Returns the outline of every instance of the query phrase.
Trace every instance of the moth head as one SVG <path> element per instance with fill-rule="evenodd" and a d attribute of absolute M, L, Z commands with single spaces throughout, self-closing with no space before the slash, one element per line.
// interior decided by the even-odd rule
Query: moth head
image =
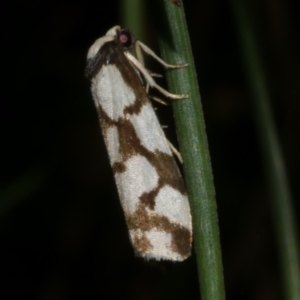
<path fill-rule="evenodd" d="M 129 49 L 134 45 L 135 41 L 134 35 L 127 29 L 120 29 L 118 33 L 118 40 L 121 46 L 125 51 Z"/>
<path fill-rule="evenodd" d="M 135 40 L 134 36 L 130 30 L 121 28 L 120 26 L 114 26 L 114 27 L 107 31 L 106 36 L 110 36 L 115 38 L 115 41 L 119 43 L 123 49 L 124 50 L 126 50 L 132 47 L 135 42 Z"/>
<path fill-rule="evenodd" d="M 122 48 L 125 51 L 131 48 L 133 45 L 135 41 L 133 34 L 127 29 L 123 29 L 122 30 L 120 26 L 115 26 L 106 32 L 105 36 L 101 37 L 95 41 L 93 45 L 90 48 L 87 55 L 87 59 L 93 58 L 99 51 L 103 45 L 109 42 L 114 41 L 118 43 Z"/>
<path fill-rule="evenodd" d="M 87 65 L 85 70 L 85 74 L 87 78 L 91 79 L 97 72 L 101 63 L 106 57 L 107 63 L 111 57 L 111 53 L 115 51 L 120 51 L 125 52 L 131 48 L 135 42 L 133 35 L 128 29 L 123 29 L 119 26 L 114 26 L 103 36 L 97 39 L 89 49 L 87 55 Z"/>

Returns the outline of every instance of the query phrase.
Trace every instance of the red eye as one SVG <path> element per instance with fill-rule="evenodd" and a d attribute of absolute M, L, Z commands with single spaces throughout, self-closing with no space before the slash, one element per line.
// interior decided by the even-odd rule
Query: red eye
<path fill-rule="evenodd" d="M 131 34 L 128 30 L 125 29 L 121 31 L 119 36 L 119 40 L 123 47 L 124 47 L 128 48 L 132 46 L 133 42 L 133 38 Z"/>
<path fill-rule="evenodd" d="M 126 44 L 128 42 L 129 38 L 126 34 L 122 34 L 120 37 L 120 40 L 122 44 Z"/>

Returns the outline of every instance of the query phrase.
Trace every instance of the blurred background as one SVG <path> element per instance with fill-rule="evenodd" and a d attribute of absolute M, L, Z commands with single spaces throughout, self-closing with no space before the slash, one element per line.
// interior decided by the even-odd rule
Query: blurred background
<path fill-rule="evenodd" d="M 0 299 L 200 299 L 196 265 L 194 255 L 183 263 L 147 262 L 134 256 L 100 130 L 88 82 L 84 75 L 86 53 L 92 43 L 114 25 L 123 25 L 122 2 L 117 0 L 57 1 L 8 1 L 2 12 L 2 77 L 4 82 L 1 99 L 2 126 L 1 150 L 2 156 L 0 202 Z M 267 188 L 253 110 L 253 98 L 246 79 L 243 54 L 237 35 L 238 30 L 230 1 L 199 1 L 185 0 L 184 5 L 196 67 L 204 112 L 216 190 L 227 300 L 246 299 L 284 299 L 281 272 L 272 215 L 272 203 Z M 294 203 L 292 209 L 299 219 L 300 136 L 299 41 L 300 1 L 253 0 L 251 6 L 253 24 L 271 97 L 271 103 Z M 149 2 L 143 14 L 144 18 L 143 41 L 159 53 L 154 23 L 156 15 Z M 171 108 L 157 105 L 161 124 L 167 124 L 166 135 L 177 146 L 176 137 Z"/>

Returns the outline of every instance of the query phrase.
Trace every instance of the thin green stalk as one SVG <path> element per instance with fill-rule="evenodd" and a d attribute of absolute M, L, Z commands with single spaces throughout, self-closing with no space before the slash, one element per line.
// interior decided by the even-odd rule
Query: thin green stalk
<path fill-rule="evenodd" d="M 300 251 L 298 242 L 299 236 L 296 229 L 295 218 L 293 212 L 291 195 L 288 184 L 285 168 L 270 106 L 270 95 L 267 87 L 266 80 L 257 43 L 251 26 L 251 22 L 246 3 L 236 0 L 232 0 L 232 7 L 236 21 L 241 45 L 245 59 L 245 68 L 254 101 L 254 115 L 261 145 L 268 185 L 270 192 L 273 210 L 274 221 L 283 275 L 283 286 L 285 295 L 284 299 L 291 300 L 300 300 L 300 264 L 299 255 Z"/>
<path fill-rule="evenodd" d="M 120 7 L 121 27 L 125 28 L 129 28 L 134 34 L 139 39 L 144 40 L 143 38 L 145 34 L 145 1 L 137 0 L 123 0 L 121 1 L 120 2 Z"/>
<path fill-rule="evenodd" d="M 184 171 L 191 207 L 193 220 L 194 242 L 201 289 L 201 299 L 206 300 L 208 299 L 213 300 L 225 299 L 222 263 L 214 185 L 207 139 L 205 130 L 205 126 L 196 74 L 188 32 L 183 8 L 178 7 L 166 0 L 163 0 L 164 5 L 163 26 L 158 32 L 160 33 L 160 44 L 163 59 L 170 63 L 175 64 L 186 62 L 190 65 L 179 70 L 168 71 L 167 78 L 171 92 L 178 94 L 188 94 L 189 98 L 184 100 L 174 101 L 174 110 L 175 120 L 181 153 L 184 161 Z"/>

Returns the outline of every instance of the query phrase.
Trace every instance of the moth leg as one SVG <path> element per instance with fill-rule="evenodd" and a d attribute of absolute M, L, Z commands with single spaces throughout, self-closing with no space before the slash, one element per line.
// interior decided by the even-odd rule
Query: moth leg
<path fill-rule="evenodd" d="M 143 75 L 145 80 L 150 87 L 155 88 L 168 98 L 173 99 L 181 99 L 188 98 L 188 95 L 183 94 L 183 95 L 172 94 L 158 85 L 151 76 L 149 72 L 133 55 L 128 52 L 124 52 L 124 53 L 129 60 L 136 69 Z M 178 66 L 179 65 L 175 66 L 178 67 Z"/>
<path fill-rule="evenodd" d="M 143 54 L 141 50 L 140 44 L 136 42 L 135 45 L 135 51 L 137 58 L 138 62 L 144 67 L 151 77 L 164 77 L 160 74 L 155 73 L 150 70 L 145 68 L 144 65 L 144 61 Z M 149 91 L 149 84 L 150 83 L 146 82 L 146 86 L 145 89 L 148 94 Z M 163 102 L 157 101 L 161 103 Z"/>
<path fill-rule="evenodd" d="M 148 72 L 151 77 L 162 78 L 163 76 L 161 74 L 155 73 L 148 69 L 147 70 Z M 163 104 L 167 105 L 166 102 L 158 98 L 156 99 L 158 100 L 154 99 L 157 97 L 154 97 L 148 96 L 151 98 L 154 100 L 155 100 L 160 103 Z M 147 88 L 145 88 L 148 95 L 149 89 L 149 85 L 147 82 L 146 87 Z"/>
<path fill-rule="evenodd" d="M 168 103 L 167 102 L 155 96 L 150 96 L 149 94 L 149 98 L 150 98 L 155 101 L 163 105 L 166 105 L 167 107 Z M 147 93 L 148 93 L 148 92 L 146 89 Z"/>
<path fill-rule="evenodd" d="M 151 56 L 166 68 L 176 69 L 178 68 L 182 68 L 188 66 L 188 64 L 182 64 L 174 65 L 166 63 L 166 62 L 159 57 L 147 46 L 141 42 L 140 41 L 136 41 L 135 44 L 135 46 L 137 54 L 138 60 L 140 55 L 142 58 L 142 53 L 140 49 L 141 49 L 146 53 Z M 143 58 L 142 59 L 143 61 Z"/>
<path fill-rule="evenodd" d="M 167 139 L 166 138 L 167 143 L 168 143 L 170 148 L 173 153 L 177 158 L 181 164 L 183 164 L 183 160 L 181 155 L 179 151 L 174 147 L 176 146 L 172 146 L 174 145 Z"/>
<path fill-rule="evenodd" d="M 144 63 L 144 59 L 143 54 L 141 50 L 141 48 L 137 40 L 134 45 L 135 47 L 135 51 L 137 59 L 141 64 L 142 65 L 144 66 L 145 65 Z"/>

